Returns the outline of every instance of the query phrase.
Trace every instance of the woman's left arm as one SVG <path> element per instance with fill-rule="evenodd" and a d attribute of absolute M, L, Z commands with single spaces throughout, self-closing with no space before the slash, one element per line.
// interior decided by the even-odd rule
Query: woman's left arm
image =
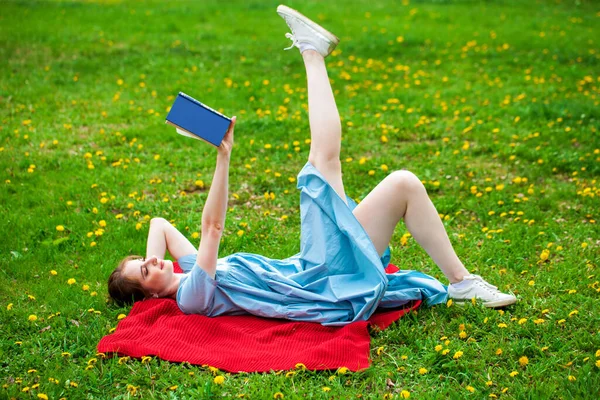
<path fill-rule="evenodd" d="M 146 254 L 146 259 L 155 256 L 163 260 L 166 252 L 167 251 L 176 260 L 186 255 L 195 254 L 196 250 L 186 237 L 164 218 L 153 218 L 150 223 L 150 227 L 148 236 Z"/>

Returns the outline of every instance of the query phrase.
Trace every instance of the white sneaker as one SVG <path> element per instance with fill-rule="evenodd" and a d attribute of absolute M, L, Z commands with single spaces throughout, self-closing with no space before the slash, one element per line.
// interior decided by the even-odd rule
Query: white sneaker
<path fill-rule="evenodd" d="M 517 301 L 516 297 L 511 294 L 506 294 L 499 291 L 497 287 L 490 284 L 484 280 L 481 276 L 472 274 L 462 278 L 465 280 L 471 280 L 471 283 L 466 289 L 455 289 L 451 283 L 448 287 L 448 293 L 449 297 L 457 301 L 468 301 L 474 298 L 484 301 L 484 306 L 492 308 L 505 306 L 513 304 Z"/>
<path fill-rule="evenodd" d="M 325 58 L 333 51 L 339 42 L 337 37 L 297 11 L 280 4 L 277 8 L 277 12 L 286 22 L 293 33 L 286 33 L 286 37 L 292 40 L 292 45 L 284 50 L 288 50 L 294 47 L 300 48 L 299 43 L 308 43 L 313 47 Z"/>

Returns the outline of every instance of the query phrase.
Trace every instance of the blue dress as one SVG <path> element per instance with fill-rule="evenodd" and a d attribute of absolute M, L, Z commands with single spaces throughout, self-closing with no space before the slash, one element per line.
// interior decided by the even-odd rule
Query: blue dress
<path fill-rule="evenodd" d="M 368 319 L 378 307 L 395 308 L 414 300 L 424 300 L 429 306 L 447 301 L 447 287 L 434 278 L 417 271 L 402 271 L 387 275 L 384 270 L 390 259 L 389 246 L 381 258 L 363 227 L 352 213 L 357 204 L 348 196 L 346 204 L 314 166 L 308 161 L 298 175 L 298 186 L 300 190 L 301 232 L 300 252 L 283 260 L 271 259 L 257 254 L 237 253 L 218 259 L 215 279 L 211 278 L 203 269 L 195 265 L 196 255 L 184 256 L 177 261 L 186 274 L 182 276 L 177 293 L 177 304 L 185 314 L 200 314 L 208 316 L 252 314 L 265 317 L 315 322 L 328 326 L 337 326 Z"/>

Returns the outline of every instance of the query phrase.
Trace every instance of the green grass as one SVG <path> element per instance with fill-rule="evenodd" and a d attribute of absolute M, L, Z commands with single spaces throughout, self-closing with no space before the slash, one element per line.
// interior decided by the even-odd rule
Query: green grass
<path fill-rule="evenodd" d="M 128 311 L 107 303 L 106 279 L 119 260 L 127 254 L 144 252 L 149 217 L 162 216 L 172 221 L 191 238 L 198 229 L 216 158 L 215 149 L 175 134 L 163 121 L 175 95 L 181 90 L 238 118 L 230 181 L 230 205 L 221 255 L 242 251 L 283 258 L 299 251 L 299 194 L 291 181 L 306 161 L 309 148 L 304 69 L 297 51 L 284 52 L 286 26 L 274 12 L 277 1 L 191 2 L 67 1 L 63 2 L 7 1 L 0 3 L 0 201 L 4 223 L 0 225 L 0 398 L 36 398 L 41 392 L 51 398 L 125 398 L 134 392 L 144 398 L 246 397 L 271 399 L 278 391 L 288 398 L 399 398 L 405 390 L 414 398 L 597 398 L 600 385 L 599 240 L 600 152 L 599 62 L 600 8 L 590 1 L 373 1 L 290 3 L 340 36 L 342 42 L 328 64 L 344 127 L 342 155 L 346 193 L 359 200 L 393 169 L 409 168 L 423 180 L 445 223 L 457 252 L 468 268 L 521 298 L 503 313 L 474 306 L 425 308 L 381 332 L 372 332 L 373 367 L 360 373 L 311 372 L 260 374 L 226 374 L 223 385 L 213 383 L 214 374 L 206 368 L 159 361 L 100 359 L 87 370 L 99 340 L 117 325 L 117 316 Z M 402 247 L 403 226 L 398 227 L 392 243 L 392 262 L 404 269 L 416 269 L 446 280 L 412 238 Z M 274 192 L 275 200 L 265 200 L 264 192 Z M 207 183 L 203 190 L 194 185 L 197 179 Z M 100 236 L 100 220 L 107 224 Z"/>

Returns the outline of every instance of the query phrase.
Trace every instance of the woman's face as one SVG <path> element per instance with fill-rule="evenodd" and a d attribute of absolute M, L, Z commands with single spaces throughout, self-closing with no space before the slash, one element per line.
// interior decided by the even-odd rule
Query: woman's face
<path fill-rule="evenodd" d="M 123 268 L 123 274 L 129 278 L 138 281 L 151 295 L 155 294 L 162 298 L 163 293 L 170 285 L 174 277 L 174 269 L 172 261 L 159 259 L 154 256 L 145 260 L 141 259 L 128 261 Z"/>

